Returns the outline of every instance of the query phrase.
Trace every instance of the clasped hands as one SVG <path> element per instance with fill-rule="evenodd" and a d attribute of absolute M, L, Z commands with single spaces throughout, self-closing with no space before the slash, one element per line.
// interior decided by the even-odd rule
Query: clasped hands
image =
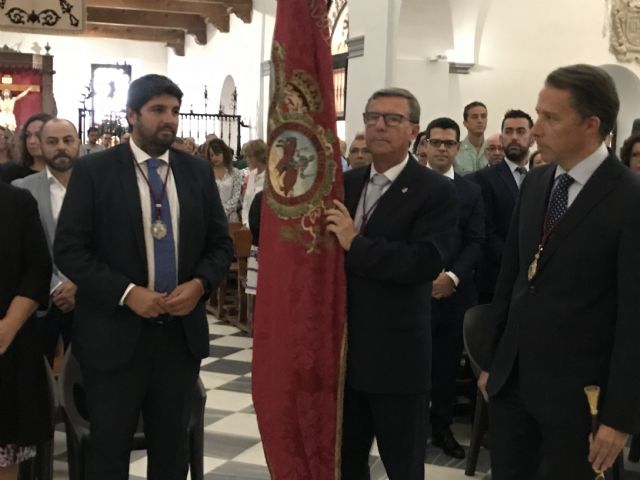
<path fill-rule="evenodd" d="M 350 215 L 345 205 L 341 202 L 334 199 L 333 202 L 335 208 L 328 209 L 326 215 L 327 227 L 327 231 L 334 233 L 338 241 L 344 250 L 347 251 L 350 249 L 353 239 L 357 236 L 358 232 Z"/>
<path fill-rule="evenodd" d="M 589 451 L 588 460 L 595 472 L 605 471 L 613 466 L 616 459 L 624 447 L 628 435 L 624 432 L 615 429 L 601 423 L 596 433 L 589 436 Z M 486 388 L 489 377 L 489 373 L 483 370 L 478 377 L 478 387 L 487 402 L 489 399 Z"/>
<path fill-rule="evenodd" d="M 178 285 L 171 293 L 164 293 L 152 291 L 147 288 L 139 286 L 133 287 L 127 295 L 124 302 L 130 309 L 143 318 L 154 318 L 166 314 L 173 316 L 183 316 L 189 314 L 195 307 L 205 292 L 202 281 L 198 279 L 193 279 Z"/>

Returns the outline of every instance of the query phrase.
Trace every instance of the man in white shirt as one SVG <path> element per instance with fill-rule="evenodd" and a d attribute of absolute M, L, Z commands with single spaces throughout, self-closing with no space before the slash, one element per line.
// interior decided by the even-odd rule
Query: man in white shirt
<path fill-rule="evenodd" d="M 79 155 L 80 141 L 75 126 L 67 120 L 54 118 L 44 123 L 39 134 L 42 153 L 46 162 L 46 168 L 42 172 L 14 181 L 13 185 L 29 190 L 37 201 L 40 216 L 45 232 L 50 252 L 52 251 L 58 217 L 65 195 L 74 162 Z M 45 344 L 45 353 L 50 363 L 53 362 L 58 340 L 61 335 L 65 349 L 70 345 L 73 310 L 75 306 L 76 285 L 63 275 L 54 263 L 50 287 L 51 302 L 50 309 L 45 316 L 41 318 Z"/>
<path fill-rule="evenodd" d="M 86 155 L 104 150 L 106 148 L 101 144 L 97 143 L 99 138 L 99 131 L 97 127 L 93 126 L 87 130 L 87 136 L 88 142 L 82 145 L 81 152 L 82 155 Z"/>

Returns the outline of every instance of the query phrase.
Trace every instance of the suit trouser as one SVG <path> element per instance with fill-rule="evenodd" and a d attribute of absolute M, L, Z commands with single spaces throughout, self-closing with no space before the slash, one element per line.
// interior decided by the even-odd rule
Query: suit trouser
<path fill-rule="evenodd" d="M 432 316 L 431 320 L 432 334 L 432 364 L 431 419 L 432 431 L 441 432 L 450 427 L 453 417 L 454 404 L 456 399 L 456 381 L 463 345 L 463 322 L 465 307 L 446 300 L 432 300 Z"/>
<path fill-rule="evenodd" d="M 374 437 L 376 438 L 380 455 L 390 480 L 424 480 L 424 461 L 427 439 L 427 418 L 428 394 L 381 394 L 358 391 L 345 386 L 342 438 L 342 480 L 368 480 L 370 476 L 368 460 Z"/>
<path fill-rule="evenodd" d="M 489 423 L 491 430 L 491 463 L 493 480 L 593 480 L 595 475 L 588 461 L 588 438 L 590 431 L 589 421 L 582 423 L 569 419 L 561 424 L 551 424 L 533 414 L 521 397 L 517 373 L 512 373 L 506 385 L 489 401 Z M 586 398 L 583 406 L 577 404 L 576 408 L 588 409 Z"/>
<path fill-rule="evenodd" d="M 129 461 L 132 439 L 142 412 L 148 457 L 147 478 L 151 480 L 174 480 L 186 478 L 188 467 L 188 444 L 187 429 L 192 410 L 199 369 L 200 360 L 194 357 L 188 349 L 180 320 L 173 320 L 163 325 L 153 325 L 144 321 L 138 344 L 131 360 L 118 370 L 104 372 L 82 367 L 91 427 L 87 450 L 86 478 L 93 480 L 128 480 Z"/>
<path fill-rule="evenodd" d="M 38 319 L 42 333 L 44 352 L 50 364 L 53 365 L 53 359 L 54 359 L 58 343 L 58 338 L 62 337 L 65 352 L 70 344 L 72 332 L 73 311 L 65 313 L 61 311 L 58 307 L 52 304 L 46 315 Z"/>

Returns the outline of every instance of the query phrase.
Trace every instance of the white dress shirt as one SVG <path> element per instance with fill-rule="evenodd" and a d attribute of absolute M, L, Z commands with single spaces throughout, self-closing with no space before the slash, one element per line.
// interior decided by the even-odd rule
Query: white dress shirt
<path fill-rule="evenodd" d="M 154 291 L 155 271 L 154 241 L 151 231 L 151 199 L 150 188 L 141 170 L 148 179 L 148 167 L 145 161 L 151 158 L 158 158 L 161 162 L 157 172 L 164 181 L 169 165 L 169 150 L 156 157 L 152 157 L 137 146 L 131 137 L 129 142 L 135 161 L 141 168 L 135 167 L 143 222 L 143 230 L 147 262 L 148 280 L 147 288 Z M 180 212 L 179 202 L 174 178 L 171 171 L 167 178 L 167 183 L 165 193 L 168 197 L 174 241 L 176 260 L 176 269 L 178 267 L 179 224 Z M 121 298 L 120 305 L 124 305 L 124 300 L 129 292 L 135 285 L 130 283 Z"/>
<path fill-rule="evenodd" d="M 529 163 L 527 162 L 523 165 L 518 164 L 505 157 L 505 161 L 511 172 L 515 182 L 518 187 L 519 188 L 524 178 L 520 173 L 516 171 L 517 168 L 522 167 L 528 172 L 529 170 Z"/>
<path fill-rule="evenodd" d="M 259 173 L 258 173 L 257 169 L 249 170 L 247 184 L 242 204 L 242 224 L 249 227 L 249 213 L 251 205 L 256 194 L 264 189 L 263 188 L 266 169 Z"/>
<path fill-rule="evenodd" d="M 604 143 L 602 143 L 599 148 L 590 155 L 576 165 L 568 172 L 558 165 L 555 174 L 555 180 L 561 174 L 567 173 L 573 178 L 574 182 L 569 186 L 568 193 L 568 201 L 567 205 L 569 208 L 579 193 L 598 167 L 602 164 L 609 155 L 609 153 Z M 555 181 L 554 179 L 554 188 L 555 186 Z"/>
<path fill-rule="evenodd" d="M 63 201 L 66 194 L 66 188 L 51 172 L 48 166 L 46 168 L 46 173 L 49 185 L 50 199 L 51 207 L 52 211 L 52 215 L 55 225 L 57 222 Z"/>
<path fill-rule="evenodd" d="M 408 153 L 403 161 L 397 165 L 387 170 L 383 173 L 377 172 L 373 163 L 371 165 L 369 182 L 373 176 L 379 173 L 387 178 L 389 182 L 382 190 L 382 196 L 386 192 L 405 167 L 409 159 L 409 155 Z M 360 229 L 364 215 L 363 209 L 364 193 L 367 188 L 363 188 L 356 211 L 354 222 L 357 229 Z M 374 205 L 368 213 L 369 217 L 375 208 Z"/>

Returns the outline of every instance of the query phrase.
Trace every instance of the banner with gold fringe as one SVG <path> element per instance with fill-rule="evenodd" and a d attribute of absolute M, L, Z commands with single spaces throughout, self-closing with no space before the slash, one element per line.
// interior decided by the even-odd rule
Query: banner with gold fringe
<path fill-rule="evenodd" d="M 332 69 L 326 0 L 278 0 L 271 60 L 274 86 L 269 115 L 269 154 L 260 226 L 259 269 L 254 323 L 253 398 L 268 467 L 273 479 L 335 480 L 339 478 L 341 421 L 346 305 L 346 286 L 343 251 L 332 234 L 326 232 L 325 211 L 332 206 L 332 199 L 343 199 L 342 175 L 336 129 Z"/>

